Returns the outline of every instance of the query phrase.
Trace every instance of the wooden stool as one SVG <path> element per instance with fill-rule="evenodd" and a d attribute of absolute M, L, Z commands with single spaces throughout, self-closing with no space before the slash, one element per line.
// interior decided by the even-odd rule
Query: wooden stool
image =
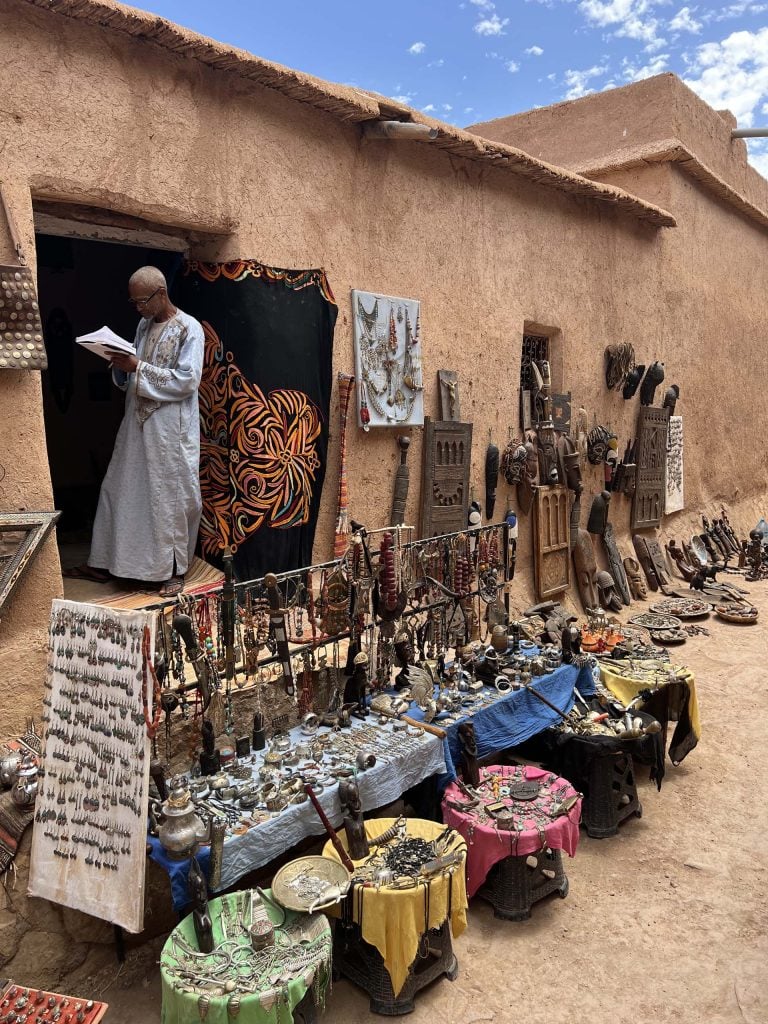
<path fill-rule="evenodd" d="M 493 906 L 494 917 L 514 921 L 521 921 L 530 918 L 532 905 L 555 891 L 560 898 L 565 898 L 569 890 L 569 884 L 563 868 L 561 850 L 542 850 L 535 854 L 528 855 L 536 860 L 535 868 L 528 865 L 529 856 L 509 856 L 494 865 L 478 895 Z"/>
<path fill-rule="evenodd" d="M 334 969 L 370 994 L 370 1012 L 382 1015 L 395 1016 L 410 1013 L 415 1009 L 414 997 L 424 987 L 443 975 L 453 982 L 458 975 L 458 963 L 453 951 L 449 922 L 445 921 L 440 928 L 428 931 L 421 936 L 420 953 L 410 967 L 408 976 L 400 992 L 396 996 L 393 990 L 389 973 L 378 950 L 362 939 L 359 926 L 355 923 L 348 925 L 336 924 L 334 944 Z"/>

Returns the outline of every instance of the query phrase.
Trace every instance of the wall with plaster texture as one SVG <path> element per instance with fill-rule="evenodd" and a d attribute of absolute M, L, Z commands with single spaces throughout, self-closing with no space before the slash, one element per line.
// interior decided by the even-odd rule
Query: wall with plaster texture
<path fill-rule="evenodd" d="M 141 43 L 8 0 L 0 12 L 0 87 L 5 98 L 0 111 L 0 171 L 28 250 L 33 255 L 32 196 L 80 202 L 215 236 L 229 220 L 237 223 L 232 234 L 196 247 L 195 254 L 207 259 L 252 258 L 277 267 L 325 267 L 339 304 L 334 371 L 353 371 L 350 288 L 421 298 L 426 414 L 438 415 L 437 369 L 458 370 L 463 417 L 474 422 L 474 494 L 482 501 L 484 452 L 489 436 L 502 448 L 517 421 L 520 345 L 526 320 L 558 327 L 561 355 L 554 385 L 573 393 L 573 406 L 617 430 L 623 447 L 634 432 L 638 400 L 628 404 L 603 386 L 603 349 L 609 342 L 632 341 L 640 361 L 665 360 L 669 382 L 679 383 L 686 435 L 686 501 L 690 510 L 672 521 L 682 529 L 697 511 L 739 498 L 751 514 L 765 494 L 764 455 L 733 424 L 766 413 L 762 379 L 744 367 L 760 365 L 767 234 L 720 205 L 667 164 L 632 173 L 617 182 L 671 210 L 680 227 L 660 232 L 591 202 L 571 198 L 503 172 L 454 158 L 419 143 L 363 142 L 359 129 L 246 81 Z M 48 608 L 62 588 L 55 546 L 51 540 L 16 593 L 0 629 L 0 701 L 4 734 L 18 728 L 24 713 L 40 711 Z M 3 372 L 0 376 L 0 509 L 49 509 L 51 500 L 38 375 Z M 386 522 L 397 460 L 395 431 L 363 434 L 350 419 L 348 461 L 351 513 L 371 528 Z M 338 466 L 338 412 L 334 394 L 329 463 L 315 554 L 319 560 L 331 554 Z M 528 524 L 522 522 L 514 600 L 522 607 L 533 598 Z M 421 453 L 420 431 L 413 432 L 408 520 L 417 523 Z M 630 508 L 625 498 L 615 498 L 613 516 L 620 537 L 626 536 Z M 586 471 L 584 509 L 600 484 L 598 470 Z M 515 505 L 515 495 L 501 481 L 496 510 Z M 11 255 L 4 223 L 0 228 L 0 255 Z"/>

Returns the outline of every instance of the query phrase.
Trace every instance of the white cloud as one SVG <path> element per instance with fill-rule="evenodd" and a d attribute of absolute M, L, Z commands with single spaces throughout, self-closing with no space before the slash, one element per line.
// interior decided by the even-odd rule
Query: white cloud
<path fill-rule="evenodd" d="M 427 63 L 426 67 L 430 69 L 433 68 L 437 68 L 442 67 L 445 63 L 444 59 L 441 58 Z"/>
<path fill-rule="evenodd" d="M 721 41 L 702 44 L 696 50 L 689 67 L 690 74 L 685 79 L 686 84 L 715 109 L 727 108 L 735 115 L 740 126 L 749 127 L 753 125 L 755 113 L 768 95 L 768 26 L 753 32 L 744 30 L 733 33 Z"/>
<path fill-rule="evenodd" d="M 748 150 L 748 158 L 749 162 L 763 177 L 768 178 L 768 140 L 762 139 L 758 140 L 747 140 Z"/>
<path fill-rule="evenodd" d="M 432 113 L 436 111 L 435 105 L 430 103 L 421 108 L 422 112 L 427 113 Z"/>
<path fill-rule="evenodd" d="M 660 22 L 651 13 L 654 5 L 665 0 L 579 0 L 578 7 L 591 25 L 604 28 L 616 27 L 613 35 L 637 40 L 650 44 L 656 44 Z"/>
<path fill-rule="evenodd" d="M 768 4 L 762 3 L 756 3 L 751 0 L 739 0 L 739 2 L 734 3 L 722 8 L 718 11 L 712 11 L 702 15 L 702 21 L 709 21 L 713 20 L 717 22 L 739 17 L 745 15 L 754 15 L 762 13 L 768 10 Z"/>
<path fill-rule="evenodd" d="M 520 70 L 520 64 L 514 60 L 510 60 L 505 63 L 506 70 L 511 73 L 515 73 Z"/>
<path fill-rule="evenodd" d="M 542 48 L 537 45 L 534 45 L 524 50 L 527 55 L 535 56 L 537 57 L 543 55 L 544 52 Z"/>
<path fill-rule="evenodd" d="M 410 106 L 412 105 L 415 94 L 399 94 L 391 97 L 395 102 L 403 105 Z"/>
<path fill-rule="evenodd" d="M 693 34 L 697 34 L 701 31 L 702 23 L 694 18 L 691 8 L 686 6 L 681 8 L 668 24 L 668 30 L 672 32 L 681 32 L 685 31 Z"/>
<path fill-rule="evenodd" d="M 597 78 L 607 72 L 608 68 L 604 65 L 595 65 L 590 68 L 582 70 L 567 69 L 564 76 L 565 82 L 569 87 L 564 98 L 568 100 L 576 99 L 589 93 L 594 91 L 595 88 L 589 84 L 592 79 Z"/>
<path fill-rule="evenodd" d="M 474 112 L 474 108 L 470 106 L 466 107 L 465 107 L 463 112 L 466 114 Z"/>
<path fill-rule="evenodd" d="M 452 112 L 453 108 L 451 104 L 445 104 L 445 102 L 442 106 L 443 110 L 447 112 Z"/>
<path fill-rule="evenodd" d="M 495 8 L 495 3 L 490 0 L 470 0 L 470 3 L 482 10 L 482 11 L 489 12 L 493 11 Z"/>
<path fill-rule="evenodd" d="M 622 74 L 626 81 L 631 82 L 635 82 L 660 74 L 667 69 L 669 58 L 669 54 L 660 54 L 645 65 L 639 67 L 635 65 L 629 60 L 625 59 L 623 62 Z"/>
<path fill-rule="evenodd" d="M 483 36 L 499 36 L 505 34 L 505 29 L 509 22 L 509 18 L 500 19 L 497 14 L 493 13 L 490 17 L 484 18 L 477 22 L 473 27 L 474 32 Z"/>
<path fill-rule="evenodd" d="M 412 44 L 408 49 L 408 53 L 412 55 L 418 55 L 424 52 L 426 48 L 426 44 L 421 41 L 417 41 Z"/>

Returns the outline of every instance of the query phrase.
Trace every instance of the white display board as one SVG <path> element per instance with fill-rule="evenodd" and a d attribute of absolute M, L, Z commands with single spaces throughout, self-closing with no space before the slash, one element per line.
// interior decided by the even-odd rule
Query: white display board
<path fill-rule="evenodd" d="M 666 484 L 665 514 L 679 511 L 684 508 L 684 473 L 683 450 L 683 421 L 682 416 L 671 416 L 669 420 L 667 447 Z"/>
<path fill-rule="evenodd" d="M 42 775 L 36 802 L 28 894 L 71 907 L 137 933 L 143 929 L 150 747 L 141 695 L 146 689 L 148 715 L 152 715 L 152 679 L 142 653 L 145 627 L 149 630 L 150 660 L 154 657 L 155 614 L 144 611 L 124 611 L 57 599 L 52 605 L 45 698 L 46 737 Z"/>
<path fill-rule="evenodd" d="M 423 380 L 420 331 L 420 304 L 418 300 L 392 297 L 356 290 L 351 291 L 357 385 L 358 425 L 365 429 L 376 427 L 399 427 L 423 425 Z"/>

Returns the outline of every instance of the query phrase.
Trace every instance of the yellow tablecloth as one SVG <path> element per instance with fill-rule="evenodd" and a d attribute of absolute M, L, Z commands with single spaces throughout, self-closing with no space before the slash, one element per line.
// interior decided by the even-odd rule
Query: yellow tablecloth
<path fill-rule="evenodd" d="M 697 741 L 701 735 L 701 727 L 694 673 L 686 667 L 654 662 L 638 662 L 636 675 L 632 673 L 632 666 L 627 666 L 627 675 L 616 672 L 611 664 L 603 660 L 600 665 L 602 683 L 624 704 L 628 703 L 643 689 L 653 689 L 666 685 L 670 671 L 681 681 L 686 683 L 689 691 L 688 704 L 688 712 L 692 731 Z"/>
<path fill-rule="evenodd" d="M 416 958 L 422 934 L 429 929 L 439 928 L 448 917 L 450 900 L 450 924 L 455 938 L 466 929 L 467 898 L 464 861 L 454 868 L 451 879 L 441 874 L 430 881 L 427 902 L 424 885 L 409 889 L 399 890 L 385 887 L 360 889 L 356 888 L 353 899 L 353 920 L 360 925 L 363 939 L 378 949 L 389 973 L 395 995 L 399 993 L 407 979 L 410 966 Z M 444 830 L 444 825 L 425 820 L 408 818 L 406 835 L 432 841 Z M 372 840 L 394 825 L 395 818 L 377 818 L 365 822 L 367 836 Z M 330 839 L 323 849 L 323 855 L 339 859 Z M 464 848 L 464 839 L 458 835 L 452 849 Z M 342 829 L 338 835 L 346 849 L 346 836 Z M 428 903 L 429 920 L 425 922 L 425 908 Z M 362 921 L 359 920 L 360 900 L 362 907 Z"/>

